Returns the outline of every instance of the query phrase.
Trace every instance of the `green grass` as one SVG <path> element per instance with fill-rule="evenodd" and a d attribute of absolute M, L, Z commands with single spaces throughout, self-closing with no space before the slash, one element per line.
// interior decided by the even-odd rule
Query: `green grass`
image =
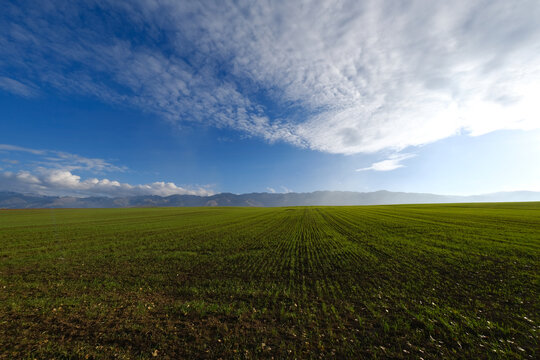
<path fill-rule="evenodd" d="M 313 358 L 538 358 L 540 319 L 540 203 L 506 203 L 498 204 L 466 204 L 351 207 L 105 209 L 95 210 L 22 210 L 0 211 L 0 358 Z"/>

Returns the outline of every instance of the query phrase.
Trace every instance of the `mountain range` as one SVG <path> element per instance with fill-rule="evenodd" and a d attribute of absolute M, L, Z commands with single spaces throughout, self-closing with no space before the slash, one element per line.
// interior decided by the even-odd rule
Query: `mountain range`
<path fill-rule="evenodd" d="M 318 191 L 307 193 L 254 193 L 242 194 L 222 193 L 210 196 L 180 195 L 173 195 L 164 197 L 155 195 L 123 197 L 110 197 L 98 196 L 92 197 L 50 196 L 9 192 L 0 192 L 0 209 L 45 208 L 111 208 L 134 207 L 189 207 L 212 206 L 235 206 L 260 207 L 334 205 L 372 205 L 395 204 L 442 203 L 540 201 L 540 192 L 523 191 L 507 192 L 468 196 L 451 196 L 422 193 L 391 192 L 382 190 L 373 192 L 323 191 Z"/>

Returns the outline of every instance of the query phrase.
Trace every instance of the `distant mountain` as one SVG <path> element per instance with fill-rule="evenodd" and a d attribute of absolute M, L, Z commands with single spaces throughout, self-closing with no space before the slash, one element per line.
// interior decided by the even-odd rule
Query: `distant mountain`
<path fill-rule="evenodd" d="M 483 202 L 503 202 L 540 201 L 540 192 L 521 191 L 517 192 L 502 192 L 490 194 L 469 196 L 450 196 L 430 194 L 381 191 L 371 192 L 322 191 L 307 193 L 258 193 L 240 194 L 222 193 L 211 196 L 175 195 L 165 197 L 157 196 L 139 196 L 111 198 L 107 197 L 88 197 L 84 198 L 65 196 L 47 196 L 6 192 L 0 192 L 0 208 L 7 209 L 40 208 L 111 208 L 134 207 L 184 207 L 207 206 L 236 206 L 259 207 L 294 206 L 327 205 L 372 205 L 395 204 L 436 203 Z"/>

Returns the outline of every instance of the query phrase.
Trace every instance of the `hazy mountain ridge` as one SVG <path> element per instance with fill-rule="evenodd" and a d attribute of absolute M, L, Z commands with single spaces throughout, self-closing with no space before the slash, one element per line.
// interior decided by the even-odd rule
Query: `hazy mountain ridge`
<path fill-rule="evenodd" d="M 174 195 L 165 197 L 157 196 L 108 197 L 89 197 L 83 198 L 67 196 L 49 196 L 17 193 L 13 192 L 0 192 L 0 208 L 7 209 L 42 208 L 111 208 L 134 207 L 184 207 L 207 206 L 252 206 L 266 207 L 289 206 L 330 205 L 371 205 L 394 204 L 432 203 L 473 202 L 540 201 L 540 192 L 523 191 L 509 192 L 502 192 L 490 194 L 467 196 L 451 196 L 421 193 L 392 192 L 383 190 L 374 192 L 320 191 L 308 193 L 254 193 L 242 194 L 222 193 L 211 196 L 181 195 Z"/>

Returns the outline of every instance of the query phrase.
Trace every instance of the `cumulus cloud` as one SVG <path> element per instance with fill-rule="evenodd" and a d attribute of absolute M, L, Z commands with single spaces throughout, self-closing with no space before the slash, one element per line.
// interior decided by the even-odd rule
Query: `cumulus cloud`
<path fill-rule="evenodd" d="M 207 186 L 187 187 L 179 186 L 172 182 L 166 182 L 160 181 L 147 184 L 138 184 L 134 185 L 104 178 L 92 177 L 83 178 L 73 171 L 97 175 L 105 173 L 122 173 L 128 169 L 123 166 L 117 166 L 106 160 L 97 158 L 90 158 L 62 151 L 37 149 L 30 148 L 7 144 L 0 144 L 0 152 L 12 156 L 23 153 L 27 156 L 20 160 L 12 159 L 1 159 L 9 167 L 9 171 L 0 172 L 0 190 L 47 195 L 96 196 L 113 196 L 157 195 L 162 196 L 190 194 L 204 196 L 214 194 Z"/>
<path fill-rule="evenodd" d="M 441 1 L 415 0 L 406 2 L 367 0 L 277 2 L 273 1 L 140 1 L 124 2 L 102 0 L 94 2 L 44 1 L 41 7 L 22 1 L 5 7 L 0 23 L 4 36 L 0 39 L 1 73 L 17 74 L 4 81 L 13 93 L 17 83 L 30 87 L 47 87 L 62 92 L 90 95 L 108 102 L 126 103 L 157 114 L 174 123 L 196 122 L 235 129 L 271 141 L 284 141 L 295 145 L 325 152 L 347 154 L 376 152 L 385 149 L 399 150 L 436 141 L 460 133 L 475 136 L 502 129 L 531 129 L 540 127 L 540 104 L 535 97 L 540 91 L 540 5 L 537 0 Z M 129 38 L 113 32 L 120 23 L 137 36 Z M 82 13 L 86 24 L 79 22 Z"/>
<path fill-rule="evenodd" d="M 0 173 L 0 188 L 6 191 L 10 191 L 48 195 L 94 196 L 115 196 L 157 195 L 161 196 L 180 195 L 187 194 L 205 196 L 214 194 L 210 190 L 204 187 L 194 188 L 186 188 L 178 186 L 171 182 L 155 182 L 148 184 L 144 184 L 134 185 L 104 178 L 102 179 L 95 178 L 81 179 L 81 177 L 66 170 L 50 169 L 40 169 L 37 173 L 33 174 L 27 171 L 11 172 Z"/>
<path fill-rule="evenodd" d="M 394 154 L 385 160 L 373 163 L 371 166 L 363 168 L 356 169 L 357 172 L 363 171 L 367 171 L 371 170 L 376 171 L 390 171 L 406 166 L 401 163 L 404 159 L 405 160 L 415 156 L 414 154 Z"/>
<path fill-rule="evenodd" d="M 267 187 L 266 190 L 270 193 L 276 193 L 276 190 L 275 189 L 271 187 Z"/>

